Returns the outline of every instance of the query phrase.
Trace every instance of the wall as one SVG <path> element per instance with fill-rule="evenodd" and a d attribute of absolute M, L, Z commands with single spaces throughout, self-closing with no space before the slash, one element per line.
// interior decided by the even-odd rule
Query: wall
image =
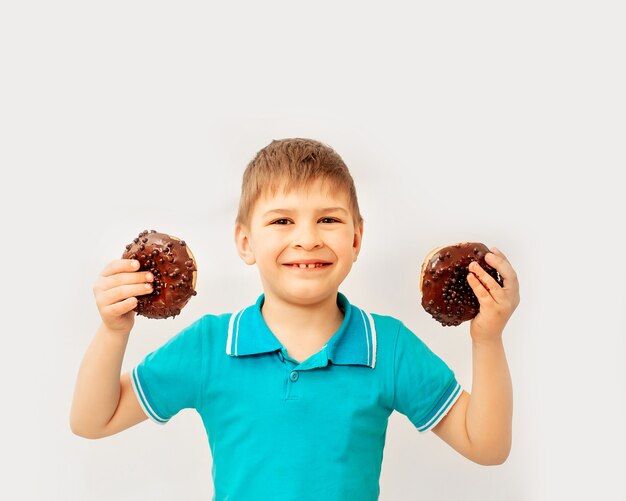
<path fill-rule="evenodd" d="M 419 306 L 418 273 L 423 256 L 433 247 L 462 240 L 480 240 L 505 252 L 519 274 L 522 300 L 504 335 L 515 391 L 514 443 L 508 462 L 498 467 L 480 467 L 459 456 L 433 434 L 419 435 L 405 417 L 394 412 L 390 419 L 381 480 L 381 499 L 545 500 L 575 498 L 624 499 L 626 463 L 624 337 L 623 190 L 625 98 L 623 8 L 618 2 L 453 2 L 422 5 L 319 2 L 305 6 L 290 2 L 212 5 L 114 1 L 103 4 L 64 2 L 19 2 L 2 7 L 0 30 L 3 69 L 1 103 L 2 222 L 3 388 L 3 457 L 7 498 L 61 500 L 211 499 L 210 453 L 198 415 L 184 410 L 164 428 L 147 422 L 106 440 L 90 441 L 72 435 L 67 421 L 79 362 L 100 321 L 91 290 L 98 274 L 141 229 L 156 229 L 184 237 L 200 264 L 198 294 L 179 317 L 158 322 L 138 317 L 122 368 L 127 370 L 204 312 L 229 312 L 251 303 L 261 290 L 257 270 L 242 264 L 234 249 L 233 228 L 242 171 L 257 150 L 277 137 L 314 137 L 339 151 L 354 175 L 365 220 L 363 253 L 342 288 L 352 302 L 372 312 L 398 316 L 453 368 L 463 385 L 471 390 L 471 350 L 468 325 L 443 329 Z"/>

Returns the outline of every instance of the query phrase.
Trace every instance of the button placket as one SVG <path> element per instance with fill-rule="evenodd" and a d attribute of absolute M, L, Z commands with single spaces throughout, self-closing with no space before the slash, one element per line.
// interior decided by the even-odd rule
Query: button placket
<path fill-rule="evenodd" d="M 301 380 L 301 371 L 307 369 L 301 369 L 299 365 L 294 364 L 286 374 L 286 384 L 287 392 L 286 399 L 289 400 L 298 400 L 302 398 L 303 384 L 303 380 Z"/>
<path fill-rule="evenodd" d="M 285 400 L 299 400 L 300 396 L 298 392 L 298 387 L 293 384 L 298 381 L 299 375 L 298 371 L 294 370 L 298 365 L 291 359 L 284 348 L 278 352 L 278 358 L 280 359 L 283 366 L 286 370 L 283 377 L 286 377 L 285 390 Z"/>

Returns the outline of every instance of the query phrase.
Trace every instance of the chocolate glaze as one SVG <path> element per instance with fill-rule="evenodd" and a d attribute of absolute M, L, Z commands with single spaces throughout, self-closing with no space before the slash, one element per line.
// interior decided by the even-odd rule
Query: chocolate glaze
<path fill-rule="evenodd" d="M 486 263 L 485 256 L 489 250 L 483 243 L 465 242 L 439 249 L 424 265 L 422 271 L 422 306 L 432 317 L 444 326 L 456 326 L 463 322 L 473 318 L 479 313 L 479 302 L 467 280 L 469 264 L 473 261 L 478 261 L 481 267 L 502 286 L 502 280 L 497 271 Z"/>
<path fill-rule="evenodd" d="M 138 303 L 135 309 L 138 315 L 159 319 L 178 315 L 191 297 L 196 296 L 194 274 L 197 270 L 195 262 L 184 241 L 176 239 L 166 234 L 153 231 L 144 230 L 128 245 L 122 256 L 123 259 L 135 259 L 139 261 L 140 265 L 139 271 L 150 271 L 153 275 L 153 293 L 137 296 Z"/>

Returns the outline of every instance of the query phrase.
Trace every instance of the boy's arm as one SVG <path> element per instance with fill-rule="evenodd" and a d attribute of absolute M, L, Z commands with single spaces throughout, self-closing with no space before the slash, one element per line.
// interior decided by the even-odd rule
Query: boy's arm
<path fill-rule="evenodd" d="M 512 385 L 502 339 L 503 328 L 519 303 L 519 287 L 516 274 L 504 254 L 494 248 L 486 257 L 488 264 L 496 269 L 504 280 L 502 287 L 475 262 L 471 264 L 468 281 L 480 303 L 480 312 L 471 322 L 470 331 L 472 339 L 473 371 L 472 394 L 464 392 L 447 414 L 432 431 L 464 456 L 479 464 L 492 465 L 504 463 L 510 452 L 512 431 Z"/>
<path fill-rule="evenodd" d="M 512 385 L 502 343 L 494 342 L 493 345 L 473 345 L 473 373 L 472 394 L 463 393 L 447 414 L 432 431 L 464 456 L 478 464 L 487 465 L 503 464 L 510 452 L 512 431 Z"/>
<path fill-rule="evenodd" d="M 152 282 L 154 277 L 144 272 L 138 272 L 139 264 L 136 260 L 119 259 L 109 263 L 103 270 L 93 289 L 102 322 L 83 359 L 78 374 L 70 415 L 70 426 L 73 433 L 88 438 L 99 438 L 114 434 L 148 418 L 143 412 L 132 389 L 128 374 L 120 375 L 121 367 L 128 340 L 133 326 L 138 295 L 149 294 L 152 286 L 147 286 L 145 281 Z"/>
<path fill-rule="evenodd" d="M 73 433 L 86 438 L 101 438 L 115 434 L 148 418 L 139 404 L 131 385 L 129 374 L 120 375 L 121 366 L 129 335 L 112 332 L 103 324 L 92 341 L 82 361 L 76 383 L 70 418 L 70 426 Z"/>

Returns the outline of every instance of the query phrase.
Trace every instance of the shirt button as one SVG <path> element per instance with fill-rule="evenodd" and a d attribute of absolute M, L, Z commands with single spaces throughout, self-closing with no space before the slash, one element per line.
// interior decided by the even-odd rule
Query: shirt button
<path fill-rule="evenodd" d="M 298 380 L 299 375 L 297 371 L 292 371 L 290 374 L 290 380 L 294 382 Z"/>

